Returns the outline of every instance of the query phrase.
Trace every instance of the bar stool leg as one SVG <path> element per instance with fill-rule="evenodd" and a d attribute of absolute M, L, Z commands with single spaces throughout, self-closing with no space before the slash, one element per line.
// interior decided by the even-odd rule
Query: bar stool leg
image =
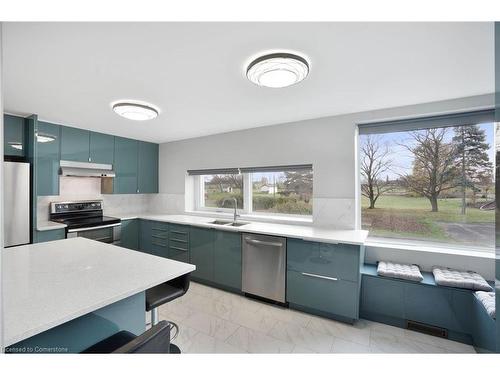
<path fill-rule="evenodd" d="M 157 324 L 158 324 L 159 320 L 158 308 L 155 308 L 151 310 L 151 325 L 154 326 Z"/>

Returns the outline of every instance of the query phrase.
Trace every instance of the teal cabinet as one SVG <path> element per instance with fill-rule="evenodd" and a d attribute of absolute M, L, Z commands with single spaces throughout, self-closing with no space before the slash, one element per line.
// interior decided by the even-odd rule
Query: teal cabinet
<path fill-rule="evenodd" d="M 61 135 L 61 160 L 73 161 L 80 162 L 89 162 L 89 142 L 90 132 L 87 130 L 64 126 L 62 126 Z"/>
<path fill-rule="evenodd" d="M 196 270 L 192 272 L 192 276 L 195 278 L 211 282 L 214 276 L 214 248 L 215 230 L 206 228 L 190 227 L 190 262 L 196 266 Z"/>
<path fill-rule="evenodd" d="M 139 247 L 140 251 L 150 254 L 152 254 L 152 226 L 153 222 L 148 220 L 142 220 L 142 218 L 139 222 Z"/>
<path fill-rule="evenodd" d="M 137 193 L 138 187 L 137 183 L 138 161 L 138 141 L 126 138 L 119 137 L 115 137 L 115 141 L 114 168 L 116 176 L 115 176 L 113 184 L 113 192 L 116 194 L 132 194 Z"/>
<path fill-rule="evenodd" d="M 239 232 L 215 231 L 214 254 L 214 282 L 234 289 L 241 290 L 242 265 L 241 240 L 241 236 Z"/>
<path fill-rule="evenodd" d="M 24 157 L 25 155 L 26 142 L 25 141 L 25 127 L 24 118 L 16 116 L 8 115 L 4 115 L 4 156 L 13 156 Z"/>
<path fill-rule="evenodd" d="M 348 281 L 358 282 L 360 275 L 360 249 L 358 245 L 336 244 L 331 244 L 305 241 L 298 239 L 288 239 L 287 244 L 287 268 L 290 270 L 298 270 L 309 273 L 332 277 Z"/>
<path fill-rule="evenodd" d="M 300 307 L 328 315 L 332 315 L 354 320 L 358 318 L 358 284 L 347 281 L 322 278 L 313 276 L 304 272 L 289 271 L 287 274 L 287 301 L 295 307 Z"/>
<path fill-rule="evenodd" d="M 287 239 L 287 301 L 294 307 L 306 310 L 311 310 L 322 315 L 333 316 L 349 321 L 357 319 L 359 315 L 360 281 L 360 259 L 362 259 L 362 250 L 359 245 L 331 244 L 305 241 L 298 239 Z"/>
<path fill-rule="evenodd" d="M 89 141 L 89 162 L 101 164 L 113 164 L 114 154 L 114 137 L 110 135 L 94 132 L 90 132 Z"/>
<path fill-rule="evenodd" d="M 169 251 L 168 246 L 169 234 L 168 230 L 169 226 L 168 223 L 153 221 L 151 224 L 151 232 L 152 254 L 154 255 L 169 258 Z"/>
<path fill-rule="evenodd" d="M 121 220 L 121 246 L 130 249 L 135 250 L 139 250 L 139 221 L 136 219 L 129 220 Z"/>
<path fill-rule="evenodd" d="M 36 179 L 36 192 L 38 196 L 44 196 L 59 195 L 59 172 L 60 150 L 60 138 L 61 126 L 49 123 L 39 121 L 37 125 L 36 134 L 37 134 L 36 165 L 35 171 Z"/>
<path fill-rule="evenodd" d="M 36 231 L 34 242 L 38 243 L 42 242 L 46 242 L 58 240 L 66 238 L 65 237 L 65 230 L 63 227 L 62 229 L 58 229 L 43 231 Z"/>
<path fill-rule="evenodd" d="M 145 193 L 158 193 L 158 168 L 159 164 L 158 160 L 159 156 L 159 148 L 158 144 L 146 142 L 138 142 L 138 146 L 139 150 L 138 155 L 138 193 L 144 194 Z"/>
<path fill-rule="evenodd" d="M 179 261 L 185 262 L 189 262 L 190 244 L 190 230 L 189 226 L 176 224 L 168 224 L 168 258 Z M 160 234 L 162 229 L 161 228 L 157 230 Z"/>

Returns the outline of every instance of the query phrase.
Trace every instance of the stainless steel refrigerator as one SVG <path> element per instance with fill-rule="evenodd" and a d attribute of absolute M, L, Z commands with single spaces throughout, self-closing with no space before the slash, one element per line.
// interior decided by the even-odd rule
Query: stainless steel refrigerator
<path fill-rule="evenodd" d="M 4 247 L 26 244 L 30 243 L 30 164 L 23 162 L 9 162 L 4 162 Z"/>

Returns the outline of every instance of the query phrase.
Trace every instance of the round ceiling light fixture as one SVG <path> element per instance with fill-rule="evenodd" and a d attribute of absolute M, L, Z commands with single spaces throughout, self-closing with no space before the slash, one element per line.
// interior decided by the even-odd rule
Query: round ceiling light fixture
<path fill-rule="evenodd" d="M 127 101 L 120 101 L 112 103 L 112 108 L 114 112 L 121 116 L 130 120 L 140 121 L 144 121 L 153 119 L 157 117 L 160 111 L 152 105 L 144 102 L 131 101 L 129 100 Z"/>
<path fill-rule="evenodd" d="M 258 85 L 273 88 L 280 88 L 293 85 L 301 81 L 307 77 L 310 68 L 308 62 L 304 57 L 291 53 L 280 52 L 278 53 L 273 53 L 261 56 L 251 62 L 248 67 L 246 73 L 249 80 Z"/>

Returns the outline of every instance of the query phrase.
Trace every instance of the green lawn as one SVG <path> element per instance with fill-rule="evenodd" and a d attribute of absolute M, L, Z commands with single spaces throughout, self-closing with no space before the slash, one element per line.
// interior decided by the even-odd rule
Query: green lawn
<path fill-rule="evenodd" d="M 440 199 L 438 204 L 439 212 L 431 212 L 430 202 L 425 198 L 416 197 L 394 196 L 381 196 L 377 201 L 375 209 L 368 209 L 368 198 L 362 197 L 362 216 L 363 228 L 370 230 L 370 234 L 374 236 L 402 238 L 427 239 L 438 241 L 455 241 L 449 237 L 440 223 L 491 224 L 495 222 L 494 211 L 483 211 L 476 208 L 467 208 L 465 216 L 460 213 L 461 205 L 461 198 Z"/>

